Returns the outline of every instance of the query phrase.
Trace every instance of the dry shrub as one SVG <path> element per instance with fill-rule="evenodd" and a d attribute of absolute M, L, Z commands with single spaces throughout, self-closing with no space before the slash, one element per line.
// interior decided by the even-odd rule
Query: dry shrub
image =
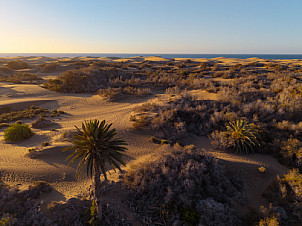
<path fill-rule="evenodd" d="M 24 82 L 31 83 L 35 81 L 35 82 L 43 80 L 43 79 L 35 74 L 32 73 L 20 72 L 18 73 L 17 73 L 12 76 L 0 76 L 0 81 L 7 82 L 15 83 L 18 84 L 22 84 Z"/>
<path fill-rule="evenodd" d="M 281 150 L 280 152 L 283 158 L 287 161 L 288 161 L 287 165 L 292 165 L 298 167 L 302 169 L 302 142 L 299 140 L 295 138 L 290 138 L 287 140 L 282 142 Z"/>
<path fill-rule="evenodd" d="M 77 93 L 90 92 L 95 92 L 101 88 L 105 88 L 110 79 L 113 79 L 126 74 L 127 73 L 123 72 L 118 73 L 118 69 L 110 67 L 106 68 L 99 68 L 91 66 L 85 68 L 70 70 L 63 73 L 56 79 L 50 80 L 43 84 L 43 87 L 56 92 Z"/>
<path fill-rule="evenodd" d="M 12 75 L 13 74 L 13 70 L 7 67 L 0 66 L 0 75 L 1 77 L 4 76 Z"/>
<path fill-rule="evenodd" d="M 40 65 L 41 67 L 41 72 L 44 73 L 49 73 L 58 71 L 60 68 L 60 63 L 56 62 L 52 63 L 49 63 Z"/>
<path fill-rule="evenodd" d="M 128 86 L 126 87 L 112 88 L 108 87 L 110 88 L 99 89 L 98 92 L 99 95 L 110 101 L 112 101 L 120 99 L 129 95 L 133 95 L 142 97 L 143 96 L 149 95 L 152 93 L 150 88 L 139 88 Z"/>
<path fill-rule="evenodd" d="M 99 89 L 98 91 L 98 95 L 99 95 L 110 101 L 116 100 L 121 98 L 122 94 L 122 92 L 121 88 L 110 88 L 110 87 L 106 89 Z"/>
<path fill-rule="evenodd" d="M 218 163 L 216 159 L 202 151 L 196 150 L 189 147 L 174 147 L 174 149 L 164 150 L 157 152 L 155 156 L 151 156 L 144 162 L 133 165 L 131 170 L 126 173 L 124 179 L 124 185 L 131 191 L 128 199 L 144 219 L 152 219 L 152 222 L 165 222 L 169 225 L 181 221 L 186 221 L 191 215 L 192 221 L 197 217 L 195 210 L 200 218 L 199 224 L 207 224 L 213 217 L 217 217 L 216 223 L 221 224 L 233 225 L 240 222 L 231 204 L 231 200 L 242 201 L 242 184 L 225 171 L 225 169 Z M 215 208 L 209 208 L 214 205 L 222 211 L 219 211 Z"/>
<path fill-rule="evenodd" d="M 31 73 L 22 72 L 22 73 L 20 72 L 16 74 L 14 74 L 13 79 L 16 79 L 22 81 L 29 81 L 31 82 L 36 81 L 43 80 L 42 78 L 35 74 Z"/>
<path fill-rule="evenodd" d="M 211 145 L 216 149 L 225 150 L 229 148 L 233 145 L 228 138 L 225 133 L 225 132 L 220 131 L 216 130 L 209 135 L 209 139 L 211 140 Z"/>
<path fill-rule="evenodd" d="M 300 174 L 298 169 L 293 169 L 287 174 L 282 178 L 279 178 L 270 185 L 268 187 L 264 194 L 268 201 L 272 203 L 275 208 L 279 209 L 283 209 L 281 216 L 282 220 L 285 224 L 283 225 L 288 225 L 291 223 L 296 223 L 302 222 L 302 174 Z"/>
<path fill-rule="evenodd" d="M 221 71 L 217 71 L 211 76 L 214 78 L 218 77 L 222 77 L 224 74 L 225 73 Z"/>
<path fill-rule="evenodd" d="M 52 220 L 53 225 L 85 225 L 83 221 L 85 220 L 83 218 L 86 211 L 90 212 L 89 211 L 89 208 L 91 204 L 91 200 L 82 200 L 74 198 L 70 198 L 72 199 L 68 199 L 65 203 L 59 202 L 52 202 L 48 207 L 48 209 L 46 213 L 46 216 Z"/>
<path fill-rule="evenodd" d="M 173 100 L 165 100 L 163 104 L 145 104 L 135 109 L 137 113 L 132 119 L 134 122 L 136 128 L 141 127 L 139 128 L 145 127 L 153 129 L 158 137 L 173 140 L 188 134 L 203 135 L 207 135 L 215 129 L 217 129 L 224 125 L 230 115 L 229 113 L 221 112 L 225 106 L 222 104 L 218 104 L 214 101 L 202 100 L 197 100 L 186 92 L 182 92 L 181 95 L 177 95 Z"/>
<path fill-rule="evenodd" d="M 16 70 L 23 69 L 27 69 L 31 67 L 25 62 L 20 60 L 13 60 L 15 61 L 11 61 L 7 62 L 6 66 L 10 68 L 11 69 Z"/>
<path fill-rule="evenodd" d="M 39 118 L 31 124 L 32 126 L 32 128 L 41 129 L 49 127 L 55 124 L 55 123 L 50 120 L 46 119 L 42 117 Z"/>
<path fill-rule="evenodd" d="M 52 225 L 95 225 L 110 226 L 114 225 L 119 226 L 132 226 L 131 222 L 127 218 L 120 210 L 118 205 L 118 207 L 111 203 L 105 202 L 102 203 L 103 209 L 103 219 L 101 220 L 97 219 L 96 221 L 90 221 L 95 214 L 91 200 L 81 200 L 76 198 L 72 198 L 63 203 L 61 202 L 52 202 L 48 207 L 47 211 L 45 215 L 51 220 Z"/>
<path fill-rule="evenodd" d="M 259 214 L 260 220 L 258 224 L 260 226 L 279 226 L 282 219 L 282 218 L 286 220 L 287 216 L 284 209 L 280 207 L 273 207 L 273 205 L 271 203 L 270 205 L 267 209 L 263 206 L 260 207 Z"/>
<path fill-rule="evenodd" d="M 139 129 L 147 127 L 149 124 L 150 126 L 150 121 L 149 121 L 147 116 L 143 115 L 139 117 L 133 116 L 132 115 L 130 120 L 134 122 L 133 123 L 132 125 L 134 129 Z"/>
<path fill-rule="evenodd" d="M 286 121 L 288 120 L 284 120 L 280 122 L 279 121 L 276 125 L 275 123 L 275 127 L 281 130 L 289 131 L 293 131 L 297 134 L 301 133 L 302 131 L 302 121 L 296 124 L 292 122 Z"/>
<path fill-rule="evenodd" d="M 37 182 L 32 186 L 30 186 L 28 190 L 21 191 L 13 187 L 7 186 L 9 185 L 0 184 L 0 216 L 13 216 L 14 220 L 14 225 L 51 225 L 51 221 L 44 216 L 43 215 L 40 210 L 40 203 L 34 199 L 39 198 L 41 194 L 49 193 L 53 190 L 49 185 L 44 182 Z"/>
<path fill-rule="evenodd" d="M 172 87 L 170 87 L 165 90 L 165 93 L 168 94 L 180 94 L 181 92 L 181 91 L 180 87 L 176 86 Z"/>
<path fill-rule="evenodd" d="M 13 111 L 9 110 L 7 111 L 9 112 L 0 114 L 0 123 L 5 123 L 19 120 L 24 119 L 30 119 L 34 118 L 38 115 L 42 113 L 46 113 L 50 112 L 48 110 L 43 108 L 39 108 L 33 105 L 28 109 L 27 109 L 20 111 Z"/>

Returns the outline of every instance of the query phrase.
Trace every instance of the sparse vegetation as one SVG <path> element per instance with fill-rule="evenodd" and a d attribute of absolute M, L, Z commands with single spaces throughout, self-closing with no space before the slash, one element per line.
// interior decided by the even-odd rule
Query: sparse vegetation
<path fill-rule="evenodd" d="M 35 225 L 38 221 L 40 225 L 51 225 L 51 221 L 42 214 L 40 210 L 40 204 L 36 199 L 40 197 L 40 195 L 51 192 L 53 187 L 44 182 L 35 182 L 35 184 L 31 186 L 26 190 L 21 191 L 15 188 L 2 183 L 0 185 L 0 216 L 3 216 L 0 219 L 1 225 Z"/>
<path fill-rule="evenodd" d="M 127 199 L 131 210 L 138 213 L 143 224 L 190 225 L 244 225 L 233 206 L 233 202 L 240 202 L 242 198 L 242 184 L 227 173 L 215 159 L 199 150 L 187 147 L 180 147 L 177 140 L 189 136 L 208 136 L 215 149 L 235 151 L 235 153 L 249 153 L 258 152 L 271 154 L 291 169 L 290 173 L 276 180 L 264 193 L 271 205 L 266 208 L 262 207 L 253 222 L 254 225 L 298 225 L 302 222 L 301 209 L 302 136 L 302 69 L 300 65 L 265 62 L 254 62 L 228 65 L 213 59 L 202 63 L 193 60 L 161 62 L 145 61 L 107 62 L 91 58 L 87 61 L 67 60 L 62 59 L 58 62 L 42 64 L 39 69 L 44 73 L 62 73 L 55 79 L 45 80 L 43 87 L 56 92 L 75 93 L 95 93 L 111 101 L 130 96 L 142 96 L 160 93 L 155 100 L 137 106 L 130 118 L 135 129 L 149 129 L 150 142 L 158 145 L 149 145 L 156 148 L 169 150 L 156 156 L 148 163 L 140 163 L 124 175 L 124 182 L 130 193 Z M 100 173 L 106 172 L 105 164 L 95 168 L 88 151 L 94 151 L 95 162 L 100 163 L 105 160 L 96 156 L 100 149 L 106 150 L 107 145 L 99 144 L 99 137 L 93 135 L 93 131 L 98 131 L 91 121 L 75 133 L 66 132 L 60 137 L 60 131 L 52 132 L 60 140 L 72 140 L 74 151 L 71 162 L 80 159 L 79 172 L 87 162 L 87 171 L 93 178 L 95 200 L 68 200 L 66 204 L 54 203 L 48 208 L 52 222 L 40 215 L 43 223 L 50 225 L 112 224 L 109 218 L 99 222 L 100 210 L 97 194 Z M 29 127 L 21 122 L 40 116 L 36 121 L 32 120 L 32 129 L 47 129 L 57 118 L 46 119 L 45 117 L 56 117 L 65 113 L 56 109 L 51 111 L 33 106 L 22 111 L 13 111 L 8 107 L 0 107 L 0 129 L 9 128 L 3 133 L 16 126 Z M 0 69 L 0 81 L 15 83 L 41 83 L 41 78 L 35 74 L 15 71 L 29 66 L 21 63 L 4 60 Z M 32 224 L 29 214 L 24 218 L 20 215 L 12 211 L 2 212 L 0 202 L 0 222 L 18 224 L 21 219 L 26 219 L 26 224 Z M 263 179 L 271 177 L 275 169 L 264 164 L 253 168 L 253 173 Z M 33 158 L 44 148 L 28 148 L 28 156 Z M 90 144 L 88 137 L 92 139 L 98 148 L 88 148 Z M 120 163 L 113 159 L 108 161 L 118 168 Z M 12 139 L 23 139 L 23 134 L 16 134 Z M 43 147 L 49 143 L 38 141 Z M 10 87 L 19 85 L 5 84 Z M 9 127 L 10 122 L 17 122 Z"/>
<path fill-rule="evenodd" d="M 125 87 L 113 88 L 102 89 L 98 90 L 98 94 L 106 99 L 111 101 L 121 99 L 122 97 L 126 97 L 128 95 L 133 95 L 142 97 L 143 96 L 149 95 L 152 93 L 150 88 L 137 88 L 129 86 Z"/>
<path fill-rule="evenodd" d="M 6 109 L 2 110 L 7 112 L 5 113 L 4 111 L 1 115 L 0 113 L 0 123 L 6 123 L 16 121 L 22 119 L 30 119 L 34 118 L 38 115 L 42 113 L 46 113 L 50 112 L 46 109 L 44 108 L 39 108 L 33 105 L 29 108 L 21 111 L 13 111 L 9 109 Z"/>
<path fill-rule="evenodd" d="M 33 133 L 30 128 L 27 124 L 22 124 L 16 123 L 14 124 L 13 124 L 8 128 L 4 130 L 4 141 L 8 142 L 12 142 L 20 140 L 22 140 L 30 138 L 33 134 Z"/>
<path fill-rule="evenodd" d="M 134 207 L 142 215 L 141 219 L 146 219 L 142 224 L 152 221 L 161 223 L 165 222 L 169 225 L 187 223 L 195 225 L 198 223 L 205 225 L 222 225 L 220 224 L 235 225 L 240 224 L 240 220 L 231 204 L 231 200 L 242 201 L 242 184 L 226 172 L 222 166 L 211 156 L 202 151 L 195 150 L 190 147 L 183 148 L 175 146 L 173 150 L 169 150 L 161 152 L 157 151 L 155 155 L 150 157 L 151 161 L 139 162 L 131 167 L 132 170 L 127 172 L 124 178 L 124 184 L 129 188 L 131 192 L 128 200 Z"/>
<path fill-rule="evenodd" d="M 20 60 L 13 60 L 15 61 L 11 61 L 7 62 L 6 66 L 11 69 L 14 70 L 26 69 L 30 67 L 28 64 L 28 63 L 25 62 Z"/>
<path fill-rule="evenodd" d="M 43 79 L 35 74 L 31 73 L 25 73 L 27 72 L 21 73 L 23 72 L 18 72 L 18 73 L 11 75 L 7 75 L 5 76 L 0 74 L 0 82 L 9 82 L 18 84 L 27 83 L 36 83 L 43 80 Z"/>
<path fill-rule="evenodd" d="M 302 207 L 301 203 L 302 199 L 302 174 L 300 174 L 298 169 L 293 169 L 287 174 L 282 178 L 279 178 L 270 185 L 267 189 L 264 195 L 273 205 L 274 214 L 279 216 L 280 220 L 282 221 L 284 225 L 299 224 L 302 220 Z"/>
<path fill-rule="evenodd" d="M 53 62 L 55 63 L 49 63 L 40 65 L 41 67 L 41 72 L 43 73 L 45 73 L 58 72 L 56 71 L 60 69 L 60 64 L 57 62 Z"/>

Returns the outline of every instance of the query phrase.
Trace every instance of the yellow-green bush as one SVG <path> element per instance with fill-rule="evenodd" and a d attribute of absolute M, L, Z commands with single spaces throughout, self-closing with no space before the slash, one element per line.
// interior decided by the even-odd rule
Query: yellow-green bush
<path fill-rule="evenodd" d="M 4 141 L 9 142 L 18 141 L 16 140 L 21 140 L 29 138 L 33 135 L 33 133 L 30 128 L 27 124 L 22 124 L 16 123 L 14 124 L 13 124 L 8 128 L 4 130 Z"/>

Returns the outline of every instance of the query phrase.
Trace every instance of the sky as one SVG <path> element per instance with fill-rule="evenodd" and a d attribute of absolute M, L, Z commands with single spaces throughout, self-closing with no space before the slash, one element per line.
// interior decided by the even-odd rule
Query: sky
<path fill-rule="evenodd" d="M 0 0 L 0 53 L 158 53 L 175 54 L 179 53 L 190 54 L 251 54 L 255 53 L 262 54 L 302 54 L 302 0 L 80 0 Z"/>

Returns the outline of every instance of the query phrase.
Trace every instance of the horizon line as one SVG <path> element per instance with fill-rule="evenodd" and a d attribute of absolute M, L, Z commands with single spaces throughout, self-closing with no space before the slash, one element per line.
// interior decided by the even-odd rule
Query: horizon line
<path fill-rule="evenodd" d="M 171 55 L 183 54 L 198 55 L 217 55 L 221 54 L 230 55 L 302 55 L 302 53 L 116 53 L 90 52 L 5 52 L 1 53 L 0 51 L 0 54 L 153 54 L 160 55 L 158 54 Z"/>

